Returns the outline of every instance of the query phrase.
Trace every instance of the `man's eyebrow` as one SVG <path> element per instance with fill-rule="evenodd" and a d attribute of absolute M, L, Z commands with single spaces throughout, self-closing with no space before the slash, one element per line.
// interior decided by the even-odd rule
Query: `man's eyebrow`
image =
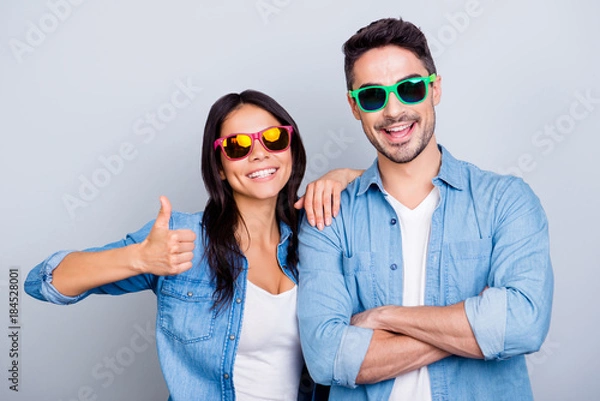
<path fill-rule="evenodd" d="M 419 77 L 422 77 L 422 75 L 415 73 L 413 73 L 402 78 L 397 81 L 396 80 L 396 84 L 407 79 Z M 365 87 L 374 86 L 385 86 L 378 83 L 366 83 L 357 88 L 360 89 Z"/>

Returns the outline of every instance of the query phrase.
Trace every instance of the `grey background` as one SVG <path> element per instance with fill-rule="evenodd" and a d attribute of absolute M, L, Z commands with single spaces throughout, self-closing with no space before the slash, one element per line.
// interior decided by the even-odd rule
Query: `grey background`
<path fill-rule="evenodd" d="M 556 279 L 554 312 L 550 334 L 542 350 L 528 358 L 536 400 L 595 400 L 600 390 L 597 333 L 599 326 L 595 291 L 599 273 L 597 228 L 600 224 L 598 175 L 592 156 L 599 144 L 600 100 L 597 5 L 594 1 L 440 0 L 414 1 L 251 0 L 199 1 L 94 1 L 76 2 L 3 0 L 0 4 L 0 73 L 1 191 L 2 230 L 0 234 L 0 366 L 0 400 L 166 400 L 167 394 L 151 337 L 138 334 L 155 320 L 155 301 L 152 293 L 112 297 L 92 297 L 77 306 L 57 307 L 21 295 L 21 365 L 19 394 L 8 390 L 8 270 L 19 266 L 23 282 L 29 270 L 55 250 L 83 248 L 116 240 L 154 218 L 159 208 L 158 195 L 168 195 L 177 211 L 201 211 L 206 199 L 198 167 L 202 129 L 209 106 L 223 94 L 252 87 L 266 92 L 282 103 L 299 122 L 309 156 L 307 178 L 313 179 L 332 167 L 367 167 L 375 155 L 346 105 L 340 46 L 355 30 L 378 18 L 400 15 L 422 27 L 429 37 L 443 83 L 443 98 L 438 110 L 437 138 L 455 155 L 487 169 L 521 174 L 540 197 L 550 220 L 552 255 Z M 84 206 L 68 211 L 64 197 L 80 198 L 81 179 L 95 179 L 104 186 L 89 194 Z M 119 153 L 122 146 L 130 146 L 129 159 L 107 176 L 100 160 Z M 182 82 L 196 87 L 188 106 L 178 109 L 168 106 Z M 160 113 L 168 122 L 151 132 L 147 113 Z M 34 37 L 33 30 L 45 28 L 45 37 Z M 547 135 L 556 124 L 564 134 Z M 52 15 L 52 4 L 64 4 L 55 11 L 61 18 Z M 586 94 L 596 101 L 581 103 Z M 577 119 L 569 116 L 574 106 Z"/>

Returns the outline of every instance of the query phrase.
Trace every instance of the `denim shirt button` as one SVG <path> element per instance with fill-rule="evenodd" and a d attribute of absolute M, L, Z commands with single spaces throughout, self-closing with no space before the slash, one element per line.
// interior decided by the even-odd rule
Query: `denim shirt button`
<path fill-rule="evenodd" d="M 390 268 L 391 270 L 395 270 L 397 269 L 397 265 L 395 263 L 391 265 Z"/>
<path fill-rule="evenodd" d="M 392 225 L 395 225 L 397 222 L 398 221 L 394 218 L 393 217 L 390 221 L 391 226 Z"/>
<path fill-rule="evenodd" d="M 230 334 L 229 339 L 233 341 L 234 339 L 235 341 L 235 335 L 231 335 Z"/>
<path fill-rule="evenodd" d="M 240 304 L 242 302 L 241 298 L 236 298 L 235 302 L 238 304 Z"/>
<path fill-rule="evenodd" d="M 229 374 L 226 373 L 223 375 L 224 379 L 229 379 Z"/>
<path fill-rule="evenodd" d="M 190 297 L 194 296 L 193 295 L 193 292 L 189 291 L 191 292 L 187 292 L 187 296 Z"/>

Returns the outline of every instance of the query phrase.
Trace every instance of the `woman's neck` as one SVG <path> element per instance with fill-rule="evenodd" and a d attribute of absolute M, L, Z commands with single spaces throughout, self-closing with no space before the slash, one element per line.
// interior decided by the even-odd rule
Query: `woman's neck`
<path fill-rule="evenodd" d="M 280 237 L 279 228 L 276 217 L 276 200 L 236 199 L 236 204 L 240 214 L 241 220 L 236 231 L 236 237 L 240 245 L 240 249 L 243 251 L 247 250 L 252 244 L 256 245 L 263 244 L 278 244 Z"/>

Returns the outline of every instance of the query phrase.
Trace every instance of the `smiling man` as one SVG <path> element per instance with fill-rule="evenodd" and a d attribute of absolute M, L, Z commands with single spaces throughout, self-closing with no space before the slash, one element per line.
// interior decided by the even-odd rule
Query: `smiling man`
<path fill-rule="evenodd" d="M 537 197 L 520 178 L 497 175 L 456 159 L 435 140 L 435 107 L 441 100 L 442 84 L 423 33 L 411 23 L 398 19 L 381 19 L 358 31 L 344 45 L 349 107 L 378 153 L 374 164 L 342 193 L 340 213 L 331 226 L 319 231 L 303 221 L 300 238 L 300 266 L 298 313 L 303 351 L 311 375 L 319 383 L 331 385 L 330 400 L 478 400 L 532 400 L 532 395 L 524 355 L 539 350 L 546 336 L 550 321 L 553 287 L 546 217 Z"/>

